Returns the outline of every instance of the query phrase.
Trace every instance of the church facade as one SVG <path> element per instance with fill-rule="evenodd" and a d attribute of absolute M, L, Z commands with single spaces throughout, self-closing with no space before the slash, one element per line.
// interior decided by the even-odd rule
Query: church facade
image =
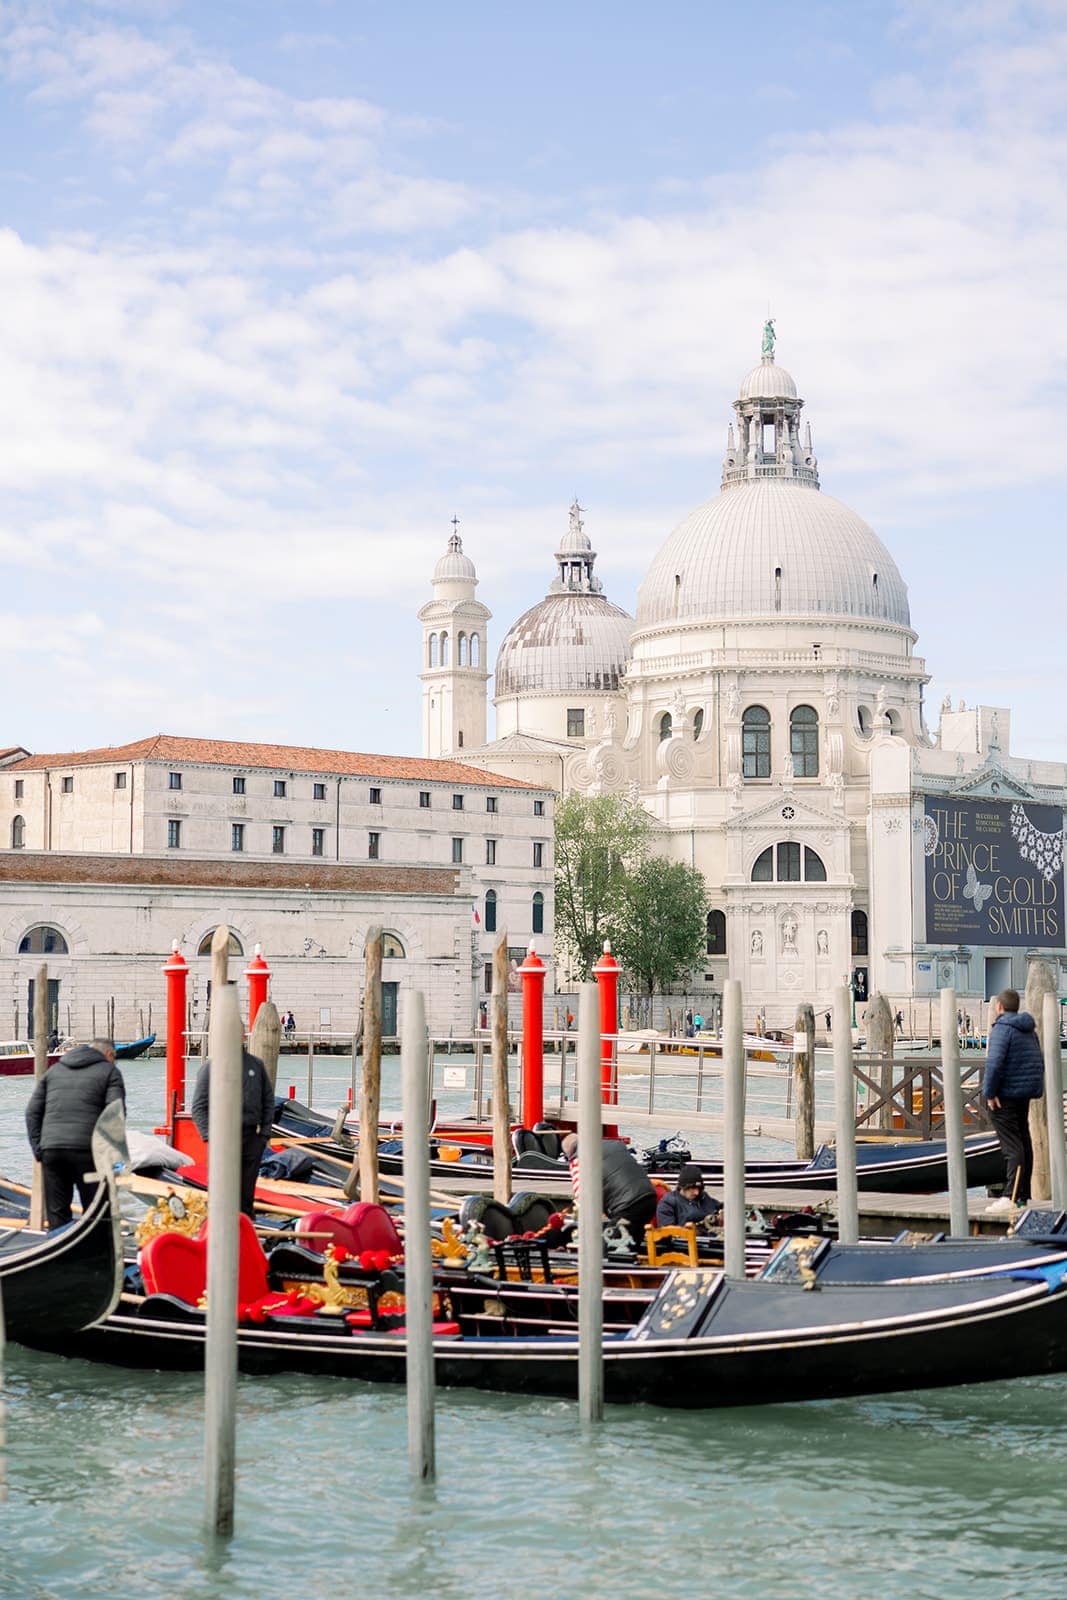
<path fill-rule="evenodd" d="M 906 585 L 889 551 L 863 518 L 822 490 L 811 433 L 793 377 L 775 360 L 773 324 L 766 325 L 760 362 L 741 384 L 729 430 L 719 493 L 681 522 L 650 562 L 632 619 L 605 597 L 579 506 L 573 505 L 548 594 L 507 630 L 496 657 L 496 739 L 485 741 L 485 718 L 467 713 L 462 759 L 502 774 L 568 791 L 626 793 L 650 810 L 663 854 L 699 868 L 709 891 L 707 958 L 686 992 L 710 1016 L 725 977 L 741 979 L 747 1013 L 762 1012 L 769 1026 L 791 1025 L 799 1001 L 826 1009 L 835 986 L 852 981 L 861 1003 L 868 990 L 885 992 L 913 1029 L 937 988 L 951 984 L 974 1006 L 1010 983 L 1022 987 L 1029 957 L 1048 957 L 1064 983 L 1063 820 L 1067 766 L 1013 756 L 1006 708 L 942 706 L 936 731 L 928 729 L 923 692 L 929 678 L 911 622 Z M 473 600 L 475 570 L 455 535 L 446 561 L 467 563 L 448 599 L 459 618 Z M 424 636 L 424 696 L 441 698 L 441 665 Z M 425 754 L 457 754 L 427 734 Z M 451 668 L 454 699 L 468 687 Z M 425 727 L 439 731 L 428 706 Z"/>

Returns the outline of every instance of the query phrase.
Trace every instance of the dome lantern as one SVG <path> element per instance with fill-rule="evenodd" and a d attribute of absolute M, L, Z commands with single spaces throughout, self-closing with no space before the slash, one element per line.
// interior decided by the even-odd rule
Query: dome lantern
<path fill-rule="evenodd" d="M 780 479 L 818 487 L 817 463 L 811 448 L 809 424 L 803 442 L 800 437 L 800 415 L 803 405 L 792 376 L 774 361 L 774 320 L 768 319 L 764 327 L 761 361 L 743 380 L 735 407 L 738 435 L 736 446 L 731 425 L 722 478 L 722 488 L 759 479 Z"/>

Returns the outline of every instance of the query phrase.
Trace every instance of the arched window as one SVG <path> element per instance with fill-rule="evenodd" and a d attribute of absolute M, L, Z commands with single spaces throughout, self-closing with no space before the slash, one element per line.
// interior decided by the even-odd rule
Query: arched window
<path fill-rule="evenodd" d="M 704 724 L 704 712 L 703 708 L 698 708 L 694 714 L 693 723 L 693 735 L 694 741 L 699 740 Z"/>
<path fill-rule="evenodd" d="M 868 917 L 866 912 L 860 909 L 854 909 L 851 916 L 851 949 L 853 958 L 867 957 L 869 953 L 869 936 Z"/>
<path fill-rule="evenodd" d="M 665 712 L 660 719 L 659 726 L 659 741 L 662 742 L 668 739 L 672 736 L 673 726 L 673 720 L 670 712 Z"/>
<path fill-rule="evenodd" d="M 436 633 L 432 633 L 429 637 L 428 646 L 428 667 L 435 668 L 438 664 L 438 637 Z"/>
<path fill-rule="evenodd" d="M 790 744 L 794 775 L 799 778 L 817 777 L 819 772 L 819 740 L 817 712 L 811 706 L 803 705 L 793 708 L 790 719 Z"/>
<path fill-rule="evenodd" d="M 469 663 L 468 652 L 468 639 L 465 633 L 461 632 L 457 637 L 457 664 L 461 666 L 467 666 Z"/>
<path fill-rule="evenodd" d="M 244 954 L 242 943 L 236 935 L 231 931 L 229 935 L 228 950 L 228 955 L 240 957 Z M 214 931 L 206 934 L 201 941 L 197 951 L 197 956 L 211 956 L 211 947 Z"/>
<path fill-rule="evenodd" d="M 67 941 L 59 929 L 51 925 L 43 924 L 32 928 L 23 935 L 18 947 L 18 954 L 52 954 L 63 955 L 70 954 Z"/>
<path fill-rule="evenodd" d="M 470 664 L 475 667 L 480 666 L 480 637 L 477 633 L 471 634 L 470 645 Z"/>
<path fill-rule="evenodd" d="M 889 708 L 885 714 L 889 730 L 894 736 L 900 736 L 902 731 L 902 724 L 899 711 L 894 708 Z"/>
<path fill-rule="evenodd" d="M 445 666 L 449 665 L 450 653 L 449 635 L 444 631 L 440 636 L 440 655 L 441 665 Z"/>
<path fill-rule="evenodd" d="M 532 906 L 532 930 L 536 935 L 544 932 L 544 895 L 538 891 L 533 895 Z"/>
<path fill-rule="evenodd" d="M 720 909 L 714 909 L 708 912 L 706 922 L 706 949 L 709 956 L 718 956 L 727 954 L 726 933 L 726 921 L 724 912 Z"/>
<path fill-rule="evenodd" d="M 484 908 L 484 928 L 487 933 L 495 932 L 497 927 L 497 896 L 495 890 L 490 889 L 485 893 Z"/>
<path fill-rule="evenodd" d="M 25 825 L 24 818 L 20 815 L 16 815 L 13 819 L 11 825 L 11 849 L 24 849 L 25 841 Z"/>
<path fill-rule="evenodd" d="M 867 706 L 862 705 L 857 707 L 857 720 L 859 731 L 862 736 L 867 737 L 871 734 L 873 723 L 872 714 L 870 710 Z"/>
<path fill-rule="evenodd" d="M 398 936 L 390 932 L 384 932 L 382 938 L 382 953 L 383 959 L 406 959 L 406 954 L 405 948 Z"/>
<path fill-rule="evenodd" d="M 743 777 L 748 778 L 769 778 L 771 771 L 771 719 L 768 711 L 762 706 L 754 705 L 745 709 L 742 720 L 742 745 Z"/>
<path fill-rule="evenodd" d="M 795 841 L 784 841 L 774 846 L 769 846 L 760 853 L 752 867 L 751 882 L 800 882 L 825 882 L 827 878 L 825 866 L 820 856 L 814 850 Z"/>

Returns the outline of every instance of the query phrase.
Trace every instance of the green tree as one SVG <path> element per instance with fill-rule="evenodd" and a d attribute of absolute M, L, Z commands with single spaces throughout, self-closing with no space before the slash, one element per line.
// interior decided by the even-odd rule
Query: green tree
<path fill-rule="evenodd" d="M 649 855 L 652 821 L 644 807 L 616 795 L 586 796 L 572 793 L 557 805 L 555 815 L 555 931 L 560 950 L 570 959 L 575 976 L 585 979 L 599 958 L 605 939 L 615 940 L 624 920 L 628 874 L 634 872 Z"/>
<path fill-rule="evenodd" d="M 705 958 L 706 940 L 707 892 L 702 874 L 687 865 L 651 855 L 641 861 L 626 879 L 622 914 L 613 946 L 617 958 L 636 988 L 652 996 L 656 990 L 663 992 L 684 978 Z"/>

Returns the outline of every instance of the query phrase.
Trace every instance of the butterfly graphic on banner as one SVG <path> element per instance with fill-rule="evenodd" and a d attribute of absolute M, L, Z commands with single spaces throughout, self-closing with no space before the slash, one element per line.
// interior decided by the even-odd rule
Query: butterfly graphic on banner
<path fill-rule="evenodd" d="M 981 912 L 982 908 L 993 892 L 993 885 L 989 883 L 981 883 L 978 879 L 973 864 L 969 863 L 967 867 L 966 881 L 963 891 L 964 897 L 972 900 L 976 912 Z"/>

